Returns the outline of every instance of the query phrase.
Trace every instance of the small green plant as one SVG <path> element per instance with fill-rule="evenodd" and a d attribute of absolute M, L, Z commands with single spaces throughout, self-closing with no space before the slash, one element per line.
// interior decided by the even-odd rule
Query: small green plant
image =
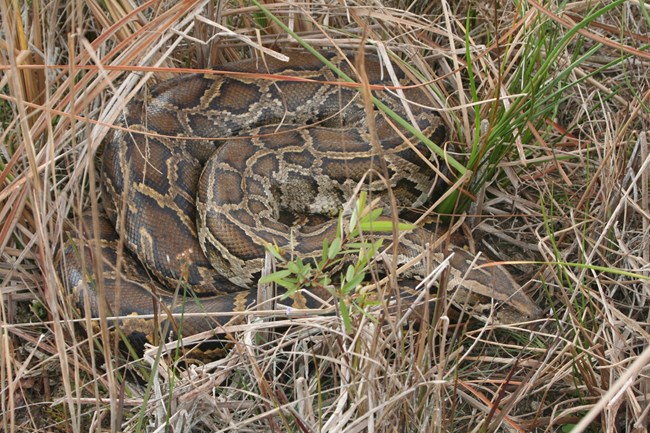
<path fill-rule="evenodd" d="M 320 257 L 314 257 L 313 262 L 297 258 L 288 259 L 285 251 L 276 245 L 268 245 L 267 249 L 278 261 L 279 267 L 283 268 L 261 278 L 260 283 L 273 283 L 287 290 L 283 297 L 290 297 L 299 290 L 313 288 L 326 289 L 338 302 L 338 307 L 347 332 L 351 333 L 353 329 L 351 319 L 354 310 L 365 315 L 366 309 L 379 303 L 368 294 L 357 290 L 365 279 L 371 263 L 381 249 L 384 241 L 393 231 L 394 222 L 382 217 L 383 209 L 375 206 L 367 201 L 367 193 L 361 191 L 348 220 L 342 212 L 338 217 L 337 235 L 333 240 L 324 239 Z M 399 223 L 398 230 L 407 230 L 413 227 L 409 224 Z M 330 277 L 334 273 L 339 274 L 334 278 Z"/>

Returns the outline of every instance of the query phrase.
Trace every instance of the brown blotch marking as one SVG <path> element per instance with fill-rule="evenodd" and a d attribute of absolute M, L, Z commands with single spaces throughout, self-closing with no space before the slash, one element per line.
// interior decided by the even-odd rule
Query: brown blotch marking
<path fill-rule="evenodd" d="M 224 80 L 219 89 L 218 95 L 211 100 L 209 104 L 209 108 L 214 110 L 231 112 L 237 114 L 244 114 L 249 112 L 251 106 L 264 99 L 259 90 L 259 86 L 249 82 L 232 79 L 228 80 Z"/>
<path fill-rule="evenodd" d="M 262 201 L 255 199 L 249 197 L 248 202 L 247 200 L 248 205 L 248 209 L 249 213 L 255 215 L 259 215 L 265 212 L 269 212 L 270 210 L 267 202 Z M 254 225 L 254 223 L 247 225 Z"/>
<path fill-rule="evenodd" d="M 253 226 L 256 224 L 255 220 L 253 216 L 256 212 L 251 213 L 243 209 L 233 209 L 228 213 L 243 226 Z"/>
<path fill-rule="evenodd" d="M 174 172 L 175 189 L 188 200 L 195 198 L 201 167 L 193 160 L 188 160 L 175 157 L 168 162 L 170 165 L 169 169 Z"/>
<path fill-rule="evenodd" d="M 256 232 L 265 242 L 283 244 L 286 238 L 288 237 L 289 227 L 282 223 L 276 220 L 267 218 L 261 218 L 261 223 L 262 229 Z M 271 233 L 271 231 L 272 231 L 278 234 Z"/>
<path fill-rule="evenodd" d="M 345 128 L 338 129 L 316 128 L 312 128 L 310 131 L 312 138 L 314 148 L 319 152 L 324 154 L 337 153 L 344 153 L 348 154 L 359 153 L 366 153 L 370 152 L 371 148 L 370 144 L 359 134 L 358 130 Z"/>
<path fill-rule="evenodd" d="M 286 152 L 284 155 L 284 160 L 286 163 L 294 165 L 307 169 L 312 167 L 316 161 L 314 155 L 306 149 L 301 149 L 303 150 Z"/>
<path fill-rule="evenodd" d="M 253 260 L 264 256 L 264 247 L 249 241 L 249 234 L 237 225 L 225 218 L 219 218 L 218 225 L 213 225 L 217 230 L 214 234 L 215 239 L 228 251 L 234 256 L 244 260 Z"/>
<path fill-rule="evenodd" d="M 370 161 L 370 157 L 356 157 L 358 158 L 342 159 L 324 159 L 322 165 L 322 171 L 330 177 L 340 183 L 343 183 L 349 180 L 356 182 L 360 180 L 365 173 L 373 166 Z M 373 165 L 376 169 L 379 166 Z"/>
<path fill-rule="evenodd" d="M 333 222 L 326 223 L 321 226 L 318 231 L 313 231 L 309 234 L 305 234 L 299 237 L 299 242 L 296 246 L 296 252 L 304 256 L 313 256 L 314 254 L 322 249 L 323 239 L 327 239 L 330 243 L 336 237 L 337 227 L 336 221 L 331 221 Z"/>
<path fill-rule="evenodd" d="M 276 127 L 265 127 L 257 129 L 257 133 L 264 136 L 263 140 L 264 148 L 271 150 L 280 150 L 290 146 L 298 146 L 303 144 L 306 140 L 303 135 L 304 131 L 297 130 L 293 129 L 276 131 Z"/>
<path fill-rule="evenodd" d="M 271 177 L 275 173 L 279 172 L 279 164 L 276 155 L 270 154 L 262 155 L 251 161 L 250 171 L 262 177 Z"/>
<path fill-rule="evenodd" d="M 225 133 L 225 129 L 218 121 L 219 119 L 213 113 L 190 112 L 186 114 L 188 126 L 188 135 L 199 137 L 211 138 L 215 140 L 220 138 Z"/>
<path fill-rule="evenodd" d="M 280 82 L 278 86 L 269 86 L 269 92 L 271 95 L 271 99 L 282 101 L 285 109 L 290 112 L 298 112 L 305 109 L 305 101 L 308 101 L 321 91 L 323 90 L 323 85 L 318 83 L 296 82 L 290 82 Z M 322 77 L 317 77 L 314 78 L 322 81 Z"/>
<path fill-rule="evenodd" d="M 395 194 L 395 198 L 397 199 L 398 206 L 406 206 L 404 207 L 412 206 L 415 201 L 419 198 L 422 193 L 428 193 L 428 189 L 423 191 L 423 187 L 416 182 L 403 178 L 405 179 L 400 179 L 399 183 L 394 187 Z"/>
<path fill-rule="evenodd" d="M 216 173 L 202 176 L 199 185 L 199 196 L 205 203 L 213 202 L 215 206 L 221 206 L 227 204 L 232 204 L 239 205 L 244 199 L 244 197 L 241 185 L 242 179 L 239 173 L 221 170 Z"/>
<path fill-rule="evenodd" d="M 253 178 L 248 178 L 246 181 L 246 186 L 249 197 L 252 196 L 267 197 L 268 193 L 264 183 L 257 180 Z"/>
<path fill-rule="evenodd" d="M 409 146 L 401 146 L 401 148 L 396 150 L 396 154 L 402 159 L 423 167 L 426 166 L 426 162 L 422 160 L 422 158 L 414 149 Z M 432 152 L 427 149 L 420 147 L 420 153 L 426 157 Z"/>
<path fill-rule="evenodd" d="M 145 118 L 142 120 L 147 127 L 148 130 L 166 135 L 180 135 L 184 128 L 183 124 L 179 121 L 179 117 L 175 111 L 155 109 L 150 110 L 145 107 Z"/>
<path fill-rule="evenodd" d="M 246 169 L 248 163 L 258 149 L 247 139 L 235 139 L 224 143 L 215 156 L 210 160 L 206 166 L 206 170 L 212 170 L 211 166 L 217 162 L 228 165 L 235 171 L 243 173 Z"/>
<path fill-rule="evenodd" d="M 199 107 L 205 98 L 209 88 L 213 86 L 215 82 L 213 78 L 207 78 L 195 75 L 190 79 L 186 80 L 171 93 L 171 101 L 174 102 L 177 107 L 182 109 Z"/>
<path fill-rule="evenodd" d="M 203 166 L 215 152 L 223 141 L 210 139 L 202 140 L 194 140 L 188 139 L 186 140 L 177 140 L 174 144 L 178 149 L 176 153 L 198 165 Z M 191 134 L 195 137 L 200 137 L 200 134 Z M 212 130 L 211 137 L 216 133 Z"/>
<path fill-rule="evenodd" d="M 167 147 L 157 139 L 137 135 L 133 137 L 132 144 L 128 147 L 125 157 L 129 162 L 127 167 L 128 171 L 129 181 L 133 183 L 143 183 L 154 188 L 163 191 L 169 191 L 169 181 L 167 169 L 168 167 L 164 164 L 159 164 L 160 161 L 167 161 L 174 156 Z"/>
<path fill-rule="evenodd" d="M 145 256 L 138 257 L 152 269 L 158 269 L 159 273 L 157 276 L 171 280 L 171 284 L 177 283 L 184 265 L 177 258 L 180 252 L 185 253 L 185 264 L 190 263 L 188 283 L 192 285 L 200 285 L 202 277 L 197 269 L 209 266 L 194 231 L 195 227 L 193 221 L 183 221 L 178 213 L 171 210 L 147 194 L 140 194 L 134 198 L 147 212 L 135 214 L 131 213 L 127 214 L 127 223 L 126 238 L 135 240 L 142 247 L 130 249 L 137 251 L 143 251 Z M 145 227 L 165 227 L 167 230 L 160 230 L 152 235 Z"/>
<path fill-rule="evenodd" d="M 162 82 L 154 87 L 151 92 L 158 105 L 171 106 L 166 108 L 183 109 L 197 107 L 201 98 L 205 95 L 208 88 L 213 85 L 214 80 L 205 78 L 197 74 L 189 76 L 182 76 Z"/>

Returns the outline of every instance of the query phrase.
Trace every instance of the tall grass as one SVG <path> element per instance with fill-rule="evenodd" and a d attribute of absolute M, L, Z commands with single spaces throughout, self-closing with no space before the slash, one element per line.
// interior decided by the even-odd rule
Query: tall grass
<path fill-rule="evenodd" d="M 346 431 L 478 431 L 647 431 L 649 420 L 648 388 L 650 291 L 649 110 L 649 15 L 646 3 L 617 0 L 612 2 L 404 2 L 269 2 L 205 1 L 124 3 L 74 0 L 66 2 L 0 0 L 0 137 L 0 421 L 3 431 Z M 550 315 L 529 327 L 499 327 L 452 320 L 452 310 L 440 300 L 434 318 L 352 316 L 352 327 L 339 316 L 318 314 L 272 321 L 258 319 L 228 327 L 226 353 L 198 364 L 174 358 L 176 343 L 149 348 L 142 359 L 128 361 L 108 337 L 106 316 L 93 329 L 90 318 L 79 318 L 59 286 L 54 259 L 84 211 L 100 212 L 95 161 L 103 140 L 130 99 L 149 85 L 193 69 L 202 69 L 255 55 L 307 46 L 356 50 L 361 42 L 406 64 L 431 93 L 432 108 L 439 111 L 450 131 L 449 143 L 435 143 L 438 156 L 448 158 L 455 180 L 448 199 L 434 210 L 450 216 L 469 245 L 508 265 L 524 288 Z"/>

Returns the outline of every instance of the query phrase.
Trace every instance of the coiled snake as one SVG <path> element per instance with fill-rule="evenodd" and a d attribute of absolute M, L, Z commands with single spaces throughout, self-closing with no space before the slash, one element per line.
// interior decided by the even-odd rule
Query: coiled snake
<path fill-rule="evenodd" d="M 292 54 L 290 62 L 250 60 L 228 64 L 220 69 L 228 73 L 184 76 L 160 83 L 128 104 L 119 125 L 105 145 L 102 168 L 103 201 L 107 218 L 101 218 L 95 232 L 87 228 L 81 239 L 75 238 L 66 243 L 59 265 L 63 285 L 83 311 L 89 308 L 93 317 L 98 314 L 97 284 L 102 283 L 107 304 L 115 316 L 178 312 L 189 314 L 184 324 L 185 335 L 214 327 L 218 320 L 192 316 L 192 312 L 239 312 L 256 302 L 255 284 L 260 275 L 266 243 L 278 245 L 289 255 L 311 258 L 322 248 L 324 238 L 334 239 L 338 219 L 304 225 L 295 214 L 335 217 L 365 174 L 383 159 L 400 208 L 427 204 L 436 182 L 434 158 L 421 157 L 432 153 L 402 128 L 396 128 L 377 111 L 374 119 L 381 146 L 372 146 L 360 92 L 355 88 L 326 84 L 339 81 L 336 75 L 311 54 Z M 509 323 L 539 317 L 540 311 L 501 266 L 469 269 L 475 258 L 461 248 L 454 247 L 448 286 L 458 304 L 467 304 L 474 315 L 483 316 L 489 309 L 496 320 Z M 439 117 L 423 107 L 429 102 L 421 89 L 405 89 L 403 99 L 387 91 L 373 92 L 381 101 L 406 119 L 405 101 L 410 101 L 410 117 L 424 134 L 440 144 L 446 133 Z M 401 239 L 397 261 L 402 262 L 417 256 L 433 235 L 425 229 L 415 229 Z M 365 56 L 365 68 L 369 83 L 385 83 L 383 67 L 375 56 Z M 201 301 L 189 300 L 174 304 L 170 291 L 188 285 Z M 326 55 L 348 75 L 358 77 L 344 56 Z M 386 189 L 386 183 L 377 176 L 363 187 L 374 195 Z M 308 294 L 295 294 L 290 301 L 299 307 L 312 306 Z M 275 79 L 250 78 L 241 72 L 275 74 Z M 119 233 L 127 251 L 118 262 Z M 439 251 L 429 252 L 436 262 L 444 258 Z M 423 263 L 414 267 L 416 274 L 426 272 Z M 94 254 L 99 241 L 101 260 Z M 92 278 L 100 272 L 104 278 Z M 486 264 L 482 258 L 475 265 Z"/>

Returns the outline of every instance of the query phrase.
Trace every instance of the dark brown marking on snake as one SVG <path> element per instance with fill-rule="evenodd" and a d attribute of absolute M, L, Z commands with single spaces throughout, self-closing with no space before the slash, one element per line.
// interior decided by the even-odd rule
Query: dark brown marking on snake
<path fill-rule="evenodd" d="M 289 164 L 292 164 L 304 169 L 309 169 L 319 162 L 318 161 L 314 161 L 312 153 L 304 149 L 297 149 L 291 152 L 286 152 L 283 156 L 284 161 Z"/>
<path fill-rule="evenodd" d="M 218 198 L 222 204 L 232 204 L 237 205 L 241 204 L 244 199 L 241 188 L 242 176 L 238 173 L 229 171 L 227 172 L 223 171 L 220 175 L 218 183 L 212 193 L 211 199 Z M 204 182 L 203 177 L 198 188 L 203 188 L 203 183 L 211 181 L 212 177 L 206 177 Z"/>
<path fill-rule="evenodd" d="M 258 176 L 263 177 L 269 177 L 272 173 L 276 172 L 280 169 L 280 165 L 278 159 L 276 155 L 268 154 L 263 154 L 253 160 L 249 161 L 249 173 L 254 173 Z"/>
<path fill-rule="evenodd" d="M 207 105 L 207 109 L 222 111 L 231 113 L 235 115 L 250 115 L 250 107 L 256 105 L 265 95 L 261 93 L 259 87 L 247 81 L 232 80 L 228 83 L 222 82 L 218 94 L 209 101 Z"/>
<path fill-rule="evenodd" d="M 173 107 L 179 110 L 189 110 L 202 106 L 202 99 L 213 85 L 215 81 L 198 76 L 194 79 L 188 81 L 187 76 L 180 76 L 163 82 L 157 85 L 154 92 L 157 97 L 152 101 L 164 101 L 164 104 L 160 107 L 155 104 L 150 105 L 150 109 L 159 108 L 159 112 L 169 112 L 168 107 Z M 148 114 L 152 111 L 148 110 Z"/>

